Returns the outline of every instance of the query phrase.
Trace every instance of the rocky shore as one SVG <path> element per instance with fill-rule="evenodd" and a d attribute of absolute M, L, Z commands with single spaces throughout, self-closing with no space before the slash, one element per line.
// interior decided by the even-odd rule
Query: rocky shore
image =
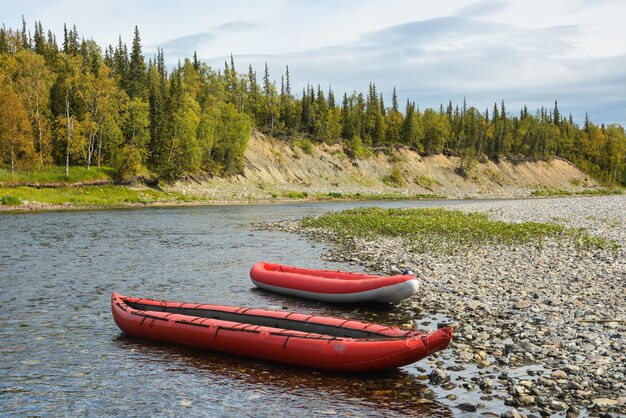
<path fill-rule="evenodd" d="M 356 238 L 341 240 L 324 230 L 301 228 L 297 222 L 278 222 L 267 227 L 301 234 L 311 239 L 337 243 L 326 255 L 328 259 L 362 265 L 370 272 L 392 274 L 410 268 L 422 282 L 419 295 L 397 308 L 417 312 L 412 325 L 420 327 L 431 322 L 452 323 L 455 329 L 454 344 L 438 358 L 433 359 L 428 368 L 419 363 L 416 370 L 426 374 L 437 397 L 464 412 L 476 412 L 485 416 L 527 417 L 534 416 L 622 416 L 626 411 L 626 196 L 615 196 L 485 202 L 460 205 L 455 209 L 486 212 L 491 218 L 511 222 L 553 222 L 572 228 L 586 228 L 590 233 L 613 241 L 619 248 L 602 250 L 582 246 L 567 239 L 551 238 L 539 243 L 512 246 L 480 245 L 444 253 L 432 252 L 412 253 L 401 240 L 379 239 L 372 241 Z"/>

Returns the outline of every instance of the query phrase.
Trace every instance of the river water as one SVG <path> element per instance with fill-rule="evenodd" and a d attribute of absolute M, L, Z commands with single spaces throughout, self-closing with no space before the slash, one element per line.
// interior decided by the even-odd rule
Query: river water
<path fill-rule="evenodd" d="M 290 310 L 314 314 L 346 317 L 388 324 L 400 324 L 416 317 L 402 306 L 333 306 L 274 295 L 254 288 L 248 274 L 251 265 L 260 260 L 310 267 L 361 271 L 360 267 L 321 261 L 324 245 L 282 232 L 253 230 L 253 223 L 299 218 L 327 211 L 363 206 L 413 207 L 464 203 L 421 201 L 416 202 L 330 203 L 155 208 L 136 210 L 86 211 L 13 214 L 0 214 L 0 415 L 21 416 L 306 416 L 322 415 L 361 416 L 430 415 L 449 416 L 455 413 L 439 401 L 429 404 L 418 401 L 425 387 L 413 365 L 396 370 L 366 375 L 333 374 L 306 370 L 188 348 L 153 343 L 125 336 L 116 326 L 110 314 L 110 293 L 114 291 L 131 296 Z"/>

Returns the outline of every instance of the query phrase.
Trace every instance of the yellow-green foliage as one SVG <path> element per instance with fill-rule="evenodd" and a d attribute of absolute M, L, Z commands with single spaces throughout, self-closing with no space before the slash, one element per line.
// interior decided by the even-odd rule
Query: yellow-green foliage
<path fill-rule="evenodd" d="M 394 187 L 403 187 L 406 185 L 406 181 L 399 166 L 395 165 L 391 168 L 389 175 L 383 178 L 383 182 L 388 185 Z"/>
<path fill-rule="evenodd" d="M 430 177 L 422 175 L 419 175 L 414 178 L 414 182 L 417 186 L 422 187 L 428 190 L 432 191 L 434 187 L 435 186 L 440 184 L 438 181 Z"/>
<path fill-rule="evenodd" d="M 538 197 L 565 196 L 595 196 L 608 195 L 623 194 L 625 189 L 619 188 L 588 189 L 584 190 L 572 191 L 561 189 L 556 189 L 548 187 L 532 191 L 531 195 Z"/>
<path fill-rule="evenodd" d="M 53 166 L 49 167 L 45 167 L 43 171 L 35 170 L 28 172 L 18 172 L 12 173 L 8 170 L 0 169 L 0 182 L 6 185 L 25 183 L 57 183 L 61 182 L 68 183 L 74 183 L 98 180 L 110 180 L 115 173 L 115 169 L 108 167 L 91 167 L 89 170 L 84 167 L 70 167 L 69 172 L 69 177 L 65 177 L 65 167 L 59 166 Z"/>
<path fill-rule="evenodd" d="M 308 193 L 307 192 L 289 191 L 285 191 L 281 193 L 282 198 L 297 199 L 304 199 L 308 197 Z"/>
<path fill-rule="evenodd" d="M 295 145 L 301 149 L 302 149 L 304 153 L 308 154 L 312 154 L 314 150 L 314 145 L 309 139 L 303 138 L 295 141 Z"/>
<path fill-rule="evenodd" d="M 121 186 L 99 186 L 95 187 L 79 187 L 45 188 L 22 187 L 6 188 L 0 188 L 0 196 L 9 195 L 22 201 L 37 202 L 51 204 L 64 204 L 86 206 L 109 206 L 122 205 L 130 203 L 152 203 L 178 201 L 192 201 L 197 199 L 192 196 L 187 196 L 180 194 L 163 192 L 149 188 L 139 189 L 132 189 Z"/>
<path fill-rule="evenodd" d="M 359 158 L 364 159 L 373 156 L 373 152 L 363 146 L 362 140 L 359 136 L 355 135 L 348 143 L 349 147 L 348 149 L 349 153 L 354 158 Z"/>
<path fill-rule="evenodd" d="M 22 200 L 17 197 L 9 195 L 5 195 L 0 198 L 0 202 L 2 205 L 13 206 L 17 206 L 22 204 Z"/>

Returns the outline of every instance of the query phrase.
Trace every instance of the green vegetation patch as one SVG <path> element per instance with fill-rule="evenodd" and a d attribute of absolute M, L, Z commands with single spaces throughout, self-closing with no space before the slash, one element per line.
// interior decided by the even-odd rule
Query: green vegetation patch
<path fill-rule="evenodd" d="M 169 193 L 147 188 L 143 189 L 132 189 L 121 186 L 66 187 L 60 188 L 38 188 L 21 186 L 12 188 L 0 188 L 0 195 L 9 194 L 16 199 L 24 201 L 62 205 L 66 204 L 80 206 L 119 206 L 131 203 L 145 204 L 150 203 L 181 201 L 194 201 L 197 197 L 184 195 L 177 193 Z"/>
<path fill-rule="evenodd" d="M 18 206 L 22 204 L 22 200 L 19 198 L 15 196 L 9 195 L 5 195 L 0 198 L 0 202 L 2 205 L 13 206 Z"/>
<path fill-rule="evenodd" d="M 577 191 L 571 191 L 562 189 L 546 188 L 531 191 L 531 195 L 537 197 L 565 196 L 597 196 L 610 195 L 623 194 L 625 189 L 617 188 L 588 189 Z"/>
<path fill-rule="evenodd" d="M 373 239 L 380 237 L 396 237 L 406 239 L 412 250 L 418 252 L 436 250 L 449 252 L 459 247 L 466 247 L 489 243 L 494 244 L 514 244 L 539 242 L 548 237 L 565 237 L 573 239 L 579 246 L 608 249 L 615 249 L 615 243 L 602 238 L 589 235 L 584 229 L 571 229 L 557 224 L 532 222 L 512 223 L 490 220 L 485 213 L 465 213 L 461 211 L 436 208 L 404 209 L 360 208 L 337 212 L 333 212 L 314 217 L 306 218 L 301 221 L 302 227 L 314 227 L 330 230 L 341 238 L 358 237 Z"/>
<path fill-rule="evenodd" d="M 403 187 L 407 184 L 400 168 L 396 166 L 393 166 L 390 171 L 390 175 L 383 177 L 383 182 L 387 185 L 394 187 Z"/>
<path fill-rule="evenodd" d="M 406 195 L 397 193 L 383 194 L 373 194 L 351 193 L 330 192 L 326 194 L 318 194 L 314 195 L 314 198 L 320 200 L 331 200 L 336 199 L 347 200 L 370 201 L 404 200 L 413 200 L 436 199 L 445 199 L 447 196 L 434 194 L 416 194 Z"/>
<path fill-rule="evenodd" d="M 430 177 L 422 175 L 417 175 L 414 179 L 414 183 L 418 186 L 422 187 L 428 190 L 432 191 L 434 187 L 440 184 L 438 181 Z"/>
<path fill-rule="evenodd" d="M 299 139 L 295 141 L 295 145 L 302 149 L 304 153 L 309 154 L 309 155 L 313 153 L 314 149 L 314 145 L 313 144 L 309 139 L 303 138 L 304 139 Z"/>
<path fill-rule="evenodd" d="M 37 183 L 41 184 L 50 183 L 76 183 L 100 180 L 111 180 L 116 170 L 109 167 L 92 167 L 88 170 L 84 167 L 70 167 L 69 173 L 69 177 L 65 176 L 65 167 L 61 166 L 53 166 L 51 167 L 45 167 L 43 171 L 36 170 L 31 172 L 11 172 L 10 170 L 0 169 L 0 182 L 6 185 L 29 183 Z"/>
<path fill-rule="evenodd" d="M 289 191 L 285 191 L 281 193 L 282 198 L 295 199 L 305 199 L 309 196 L 307 192 Z"/>

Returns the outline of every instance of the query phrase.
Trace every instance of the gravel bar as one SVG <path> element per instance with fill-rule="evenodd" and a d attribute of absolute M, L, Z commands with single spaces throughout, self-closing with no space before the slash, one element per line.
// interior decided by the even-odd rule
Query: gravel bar
<path fill-rule="evenodd" d="M 381 238 L 374 241 L 354 238 L 339 240 L 326 230 L 302 229 L 297 222 L 277 222 L 267 227 L 301 234 L 315 240 L 338 243 L 324 256 L 330 260 L 362 265 L 367 271 L 383 274 L 394 274 L 406 269 L 413 271 L 422 283 L 419 294 L 398 308 L 420 312 L 422 316 L 443 315 L 456 329 L 453 343 L 442 361 L 438 361 L 430 373 L 430 382 L 435 391 L 450 402 L 458 398 L 452 393 L 473 394 L 471 401 L 453 405 L 465 412 L 479 412 L 495 415 L 492 406 L 499 403 L 501 416 L 622 416 L 626 411 L 626 195 L 498 201 L 471 203 L 454 207 L 465 212 L 485 212 L 491 219 L 512 222 L 552 222 L 571 228 L 585 228 L 592 234 L 612 240 L 620 247 L 616 250 L 585 249 L 566 239 L 548 238 L 541 243 L 510 245 L 484 244 L 442 252 L 411 253 L 402 240 Z M 418 363 L 418 370 L 425 371 Z"/>

